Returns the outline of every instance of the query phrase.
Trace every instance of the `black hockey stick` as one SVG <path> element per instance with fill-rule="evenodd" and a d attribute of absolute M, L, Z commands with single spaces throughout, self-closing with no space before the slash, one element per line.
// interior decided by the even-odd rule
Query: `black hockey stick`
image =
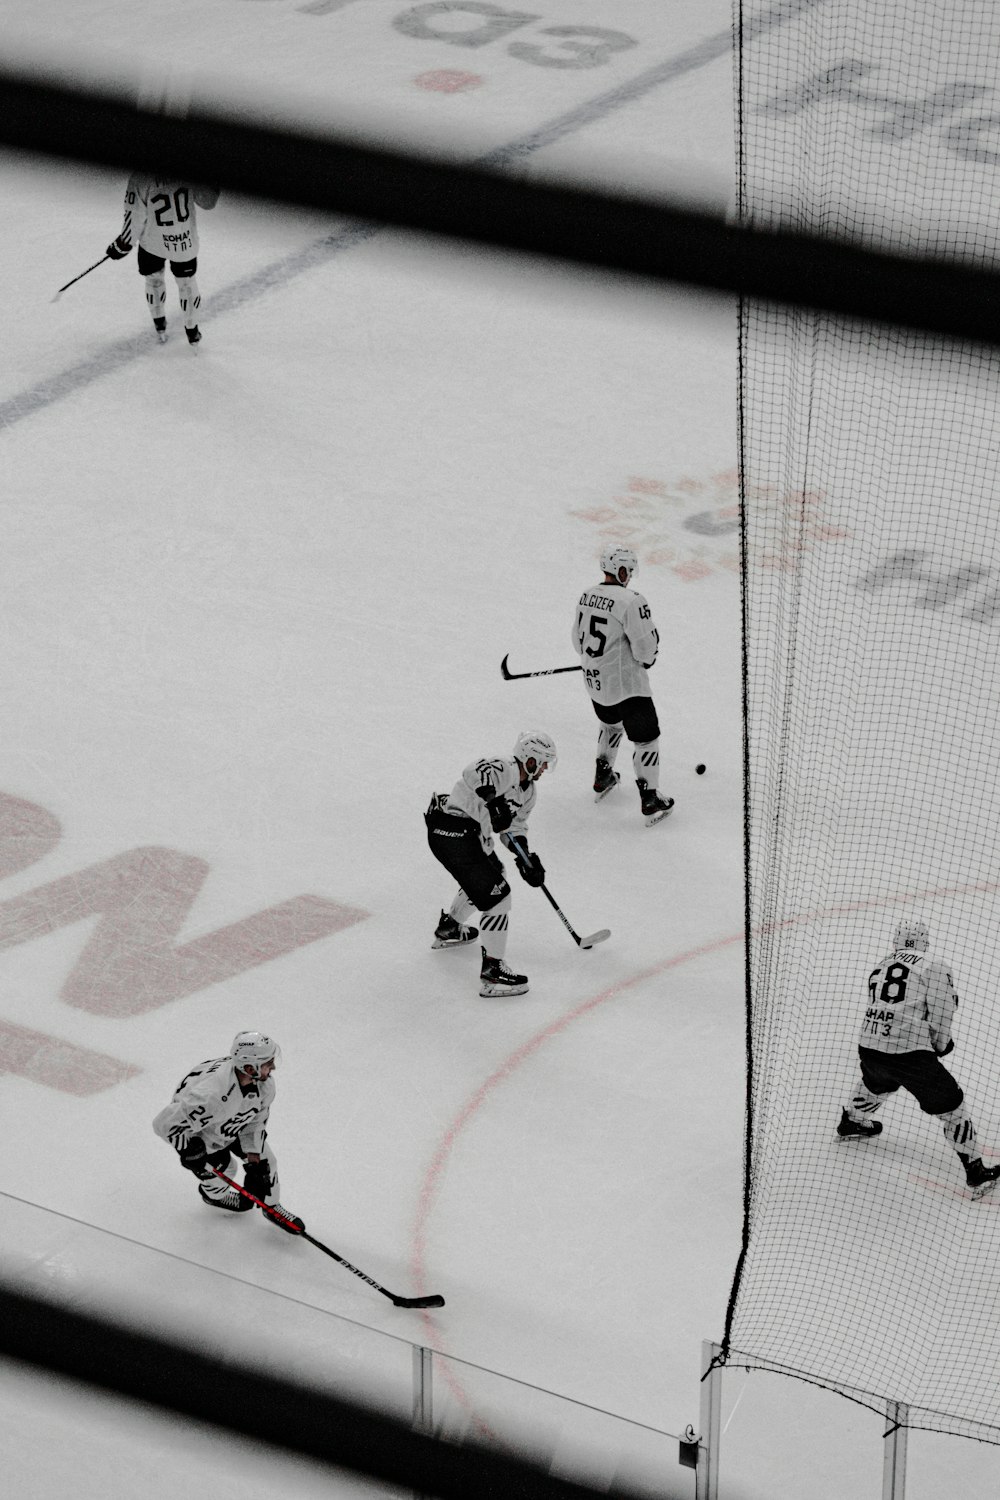
<path fill-rule="evenodd" d="M 96 262 L 64 285 L 60 287 L 52 299 L 52 302 L 57 301 L 61 294 L 71 286 L 95 269 L 106 260 L 110 258 L 106 253 L 100 260 Z"/>
<path fill-rule="evenodd" d="M 563 924 L 580 948 L 589 949 L 610 937 L 610 929 L 603 929 L 582 937 L 576 932 L 546 885 L 542 883 L 539 887 L 555 910 Z M 513 849 L 521 864 L 527 866 L 529 862 L 527 851 L 517 844 L 517 839 L 508 835 L 508 845 Z"/>
<path fill-rule="evenodd" d="M 508 664 L 509 654 L 501 662 L 501 672 L 505 680 L 509 680 L 550 675 L 569 672 L 582 671 L 582 665 L 571 666 L 530 672 L 518 673 L 509 671 Z"/>
<path fill-rule="evenodd" d="M 217 1168 L 211 1170 L 222 1180 L 241 1194 L 253 1202 L 272 1218 L 303 1238 L 393 1302 L 395 1306 L 409 1308 L 436 1308 L 445 1306 L 445 1299 L 440 1294 L 411 1298 L 400 1296 L 390 1291 L 330 1248 L 302 1229 L 296 1228 L 287 1216 L 273 1209 Z"/>

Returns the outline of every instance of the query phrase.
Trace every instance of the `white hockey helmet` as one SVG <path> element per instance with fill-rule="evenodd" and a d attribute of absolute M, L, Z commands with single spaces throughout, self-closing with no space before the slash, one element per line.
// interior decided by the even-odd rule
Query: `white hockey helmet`
<path fill-rule="evenodd" d="M 555 767 L 558 758 L 554 740 L 545 732 L 522 732 L 518 737 L 513 750 L 514 758 L 520 763 L 532 781 L 536 781 L 546 766 L 551 769 Z"/>
<path fill-rule="evenodd" d="M 260 1076 L 260 1065 L 269 1062 L 277 1065 L 281 1055 L 280 1048 L 274 1039 L 260 1031 L 248 1030 L 237 1034 L 231 1045 L 231 1054 L 235 1068 L 255 1078 Z"/>
<path fill-rule="evenodd" d="M 900 921 L 894 935 L 894 951 L 913 951 L 926 952 L 929 947 L 930 939 L 929 929 L 924 921 L 918 919 Z"/>
<path fill-rule="evenodd" d="M 619 579 L 619 571 L 623 566 L 627 571 L 629 580 L 637 568 L 638 562 L 636 554 L 632 549 L 621 545 L 613 545 L 603 551 L 600 560 L 600 564 L 604 572 Z"/>

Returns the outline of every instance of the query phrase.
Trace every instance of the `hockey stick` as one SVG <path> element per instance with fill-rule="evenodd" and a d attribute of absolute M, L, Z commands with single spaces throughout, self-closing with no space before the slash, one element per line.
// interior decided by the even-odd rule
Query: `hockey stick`
<path fill-rule="evenodd" d="M 106 260 L 110 258 L 106 253 L 101 259 L 89 267 L 59 289 L 51 300 L 54 302 L 58 300 L 62 293 L 78 281 L 95 269 Z"/>
<path fill-rule="evenodd" d="M 214 1166 L 212 1172 L 243 1196 L 248 1198 L 272 1218 L 303 1238 L 389 1299 L 398 1307 L 415 1308 L 444 1307 L 445 1299 L 439 1294 L 412 1298 L 402 1297 L 390 1291 L 344 1258 L 304 1230 L 297 1229 L 286 1216 L 276 1211 Z"/>
<path fill-rule="evenodd" d="M 579 947 L 589 949 L 610 937 L 610 929 L 603 929 L 582 937 L 575 931 L 546 885 L 542 883 L 539 887 L 555 910 L 564 925 Z M 528 865 L 527 851 L 519 846 L 516 839 L 508 835 L 508 845 L 512 848 L 522 864 Z"/>
<path fill-rule="evenodd" d="M 509 680 L 550 675 L 561 673 L 583 671 L 582 665 L 573 666 L 522 673 L 511 672 L 508 667 L 509 653 L 501 662 L 501 672 L 505 680 Z"/>

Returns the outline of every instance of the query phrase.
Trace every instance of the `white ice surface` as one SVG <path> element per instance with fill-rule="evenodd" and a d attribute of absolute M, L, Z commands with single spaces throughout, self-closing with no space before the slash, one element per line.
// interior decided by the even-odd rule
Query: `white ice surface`
<path fill-rule="evenodd" d="M 369 912 L 355 927 L 128 1019 L 68 1005 L 60 994 L 95 926 L 91 918 L 0 953 L 0 1020 L 132 1064 L 130 1081 L 81 1098 L 9 1073 L 0 1091 L 6 1207 L 0 1239 L 9 1272 L 56 1295 L 245 1350 L 258 1326 L 281 1367 L 407 1404 L 409 1340 L 674 1435 L 697 1419 L 700 1342 L 719 1337 L 740 1240 L 744 1082 L 739 596 L 734 554 L 735 312 L 728 302 L 607 283 L 594 276 L 387 233 L 338 249 L 338 222 L 224 200 L 203 222 L 204 344 L 192 355 L 171 300 L 172 342 L 153 348 L 134 262 L 101 268 L 51 306 L 52 291 L 99 255 L 119 226 L 120 178 L 6 157 L 0 255 L 9 289 L 0 406 L 5 529 L 0 792 L 46 808 L 62 827 L 53 850 L 3 883 L 4 901 L 138 847 L 161 846 L 205 859 L 210 871 L 180 937 L 186 942 L 306 892 Z M 405 36 L 390 25 L 405 0 L 364 0 L 320 16 L 281 2 L 76 0 L 61 7 L 60 55 L 124 77 L 185 80 L 172 59 L 186 56 L 202 93 L 474 154 L 519 139 L 599 98 L 610 100 L 528 158 L 528 170 L 682 181 L 718 196 L 731 155 L 729 59 L 707 55 L 630 100 L 612 90 L 728 31 L 725 5 L 548 0 L 539 24 L 608 25 L 638 39 L 604 68 L 559 72 L 509 56 L 506 41 L 474 51 Z M 529 995 L 500 1005 L 478 999 L 474 954 L 431 952 L 430 931 L 452 888 L 425 848 L 422 807 L 477 754 L 507 751 L 521 727 L 552 732 L 561 761 L 542 783 L 531 835 L 577 930 L 610 926 L 610 942 L 579 953 L 542 897 L 516 882 L 509 956 L 531 976 Z M 319 1254 L 256 1221 L 208 1214 L 148 1126 L 182 1074 L 247 1025 L 275 1031 L 284 1051 L 272 1128 L 285 1198 L 314 1233 L 389 1286 L 443 1291 L 448 1307 L 432 1317 L 400 1312 Z M 180 1446 L 163 1422 L 8 1371 L 0 1385 L 11 1491 L 27 1497 L 168 1495 L 199 1471 L 218 1495 L 274 1494 L 273 1472 L 192 1428 Z M 653 682 L 664 731 L 662 782 L 678 803 L 666 825 L 645 831 L 630 787 L 593 806 L 594 721 L 575 675 L 504 684 L 498 671 L 568 664 L 571 609 L 607 534 L 633 541 L 664 644 Z M 880 1417 L 788 1380 L 726 1375 L 722 1480 L 732 1496 L 878 1494 Z M 992 1449 L 916 1434 L 910 1440 L 910 1497 L 994 1494 L 999 1468 Z M 476 1426 L 510 1404 L 498 1381 L 441 1363 L 440 1409 Z M 0 8 L 14 51 L 37 59 L 51 44 L 51 15 L 8 0 Z M 480 86 L 449 95 L 414 86 L 419 74 L 445 68 L 475 71 Z M 280 1480 L 285 1495 L 331 1493 L 300 1465 Z M 667 1439 L 665 1477 L 681 1496 L 694 1489 Z M 558 1447 L 560 1417 L 539 1397 L 536 1420 Z"/>

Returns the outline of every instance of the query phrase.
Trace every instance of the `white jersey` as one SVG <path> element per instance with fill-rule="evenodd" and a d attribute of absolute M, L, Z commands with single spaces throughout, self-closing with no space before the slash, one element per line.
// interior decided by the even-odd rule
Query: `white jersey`
<path fill-rule="evenodd" d="M 209 1153 L 229 1147 L 236 1141 L 245 1152 L 261 1154 L 265 1128 L 276 1089 L 271 1078 L 253 1083 L 244 1091 L 237 1077 L 232 1056 L 204 1062 L 187 1074 L 176 1091 L 171 1102 L 153 1120 L 155 1134 L 179 1150 L 195 1135 L 202 1139 Z"/>
<path fill-rule="evenodd" d="M 636 591 L 614 582 L 606 582 L 582 593 L 577 607 L 571 634 L 574 648 L 581 657 L 587 690 L 597 703 L 612 706 L 634 696 L 651 697 L 647 672 L 657 658 L 659 639 L 646 598 Z"/>
<path fill-rule="evenodd" d="M 512 757 L 478 760 L 467 766 L 442 807 L 446 813 L 471 819 L 478 824 L 483 848 L 486 853 L 493 851 L 493 830 L 486 801 L 502 796 L 514 816 L 506 834 L 511 835 L 526 835 L 526 822 L 535 804 L 537 793 L 535 782 L 531 781 L 522 790 L 519 763 Z M 489 788 L 489 796 L 485 798 L 477 793 L 480 787 Z"/>
<path fill-rule="evenodd" d="M 151 254 L 171 261 L 185 261 L 196 257 L 199 249 L 196 207 L 196 200 L 205 207 L 212 207 L 218 196 L 214 189 L 205 189 L 183 182 L 159 180 L 145 174 L 133 173 L 126 187 L 123 226 L 119 239 L 122 249 L 128 249 L 135 243 Z"/>
<path fill-rule="evenodd" d="M 885 1053 L 895 1054 L 920 1050 L 942 1053 L 950 1043 L 952 1022 L 958 1001 L 951 972 L 944 963 L 933 960 L 927 954 L 900 949 L 886 957 L 870 974 L 868 982 L 868 1000 L 858 1041 L 861 1046 Z"/>

